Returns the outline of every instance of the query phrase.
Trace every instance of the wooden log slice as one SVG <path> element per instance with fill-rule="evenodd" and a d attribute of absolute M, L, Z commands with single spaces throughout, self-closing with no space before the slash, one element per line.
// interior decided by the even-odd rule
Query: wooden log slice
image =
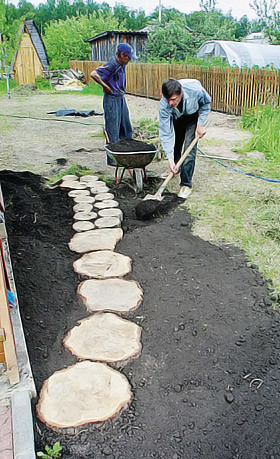
<path fill-rule="evenodd" d="M 128 312 L 137 309 L 142 300 L 142 290 L 136 281 L 129 281 L 122 279 L 112 279 L 98 280 L 91 279 L 84 281 L 78 286 L 77 293 L 82 299 L 88 311 L 93 312 L 99 311 L 122 312 Z"/>
<path fill-rule="evenodd" d="M 118 208 L 106 208 L 98 211 L 98 216 L 103 217 L 118 217 L 122 222 L 123 218 L 123 214 L 122 211 Z"/>
<path fill-rule="evenodd" d="M 104 201 L 96 202 L 94 205 L 95 208 L 100 209 L 111 208 L 118 207 L 119 205 L 119 203 L 117 201 L 113 200 L 106 200 Z"/>
<path fill-rule="evenodd" d="M 114 194 L 112 193 L 107 192 L 103 193 L 104 192 L 100 193 L 99 193 L 95 195 L 95 200 L 97 201 L 101 201 L 114 199 Z"/>
<path fill-rule="evenodd" d="M 97 229 L 80 233 L 75 234 L 71 239 L 68 245 L 70 250 L 79 253 L 86 253 L 91 251 L 104 250 L 114 250 L 117 243 L 121 240 L 123 236 L 123 232 L 121 228 L 112 228 L 110 229 Z"/>
<path fill-rule="evenodd" d="M 74 202 L 77 203 L 85 202 L 88 203 L 93 203 L 95 202 L 95 198 L 92 196 L 79 195 L 75 197 L 74 198 Z"/>
<path fill-rule="evenodd" d="M 97 218 L 95 224 L 96 228 L 110 228 L 119 227 L 121 226 L 121 222 L 119 218 L 120 217 L 100 217 L 102 218 Z"/>
<path fill-rule="evenodd" d="M 68 192 L 68 196 L 74 198 L 80 196 L 88 196 L 90 195 L 90 191 L 86 189 L 82 189 L 84 190 L 72 190 Z"/>
<path fill-rule="evenodd" d="M 84 183 L 78 182 L 80 181 L 75 181 L 65 180 L 60 184 L 60 188 L 63 189 L 67 189 L 82 190 L 87 188 L 87 185 Z"/>
<path fill-rule="evenodd" d="M 64 340 L 64 346 L 80 359 L 92 360 L 112 363 L 115 362 L 124 361 L 137 356 L 141 353 L 141 344 L 140 340 L 141 334 L 141 327 L 133 322 L 124 319 L 112 313 L 97 313 L 92 316 L 78 322 L 78 326 L 74 327 L 67 335 Z"/>
<path fill-rule="evenodd" d="M 76 220 L 82 221 L 93 220 L 97 218 L 97 213 L 95 212 L 82 212 L 82 211 L 74 214 L 73 218 Z"/>
<path fill-rule="evenodd" d="M 93 195 L 103 192 L 109 192 L 109 188 L 106 186 L 104 182 L 103 181 L 102 186 L 100 185 L 95 184 L 92 188 L 91 186 L 91 192 Z"/>
<path fill-rule="evenodd" d="M 86 231 L 93 230 L 95 226 L 93 222 L 89 221 L 76 221 L 72 226 L 73 229 L 77 232 L 82 232 Z"/>
<path fill-rule="evenodd" d="M 81 177 L 80 178 L 80 182 L 89 183 L 89 182 L 94 183 L 98 181 L 98 177 L 94 175 L 85 175 Z"/>
<path fill-rule="evenodd" d="M 83 201 L 78 203 L 73 206 L 73 211 L 76 212 L 91 212 L 93 208 L 93 205 L 91 203 L 83 202 Z"/>
<path fill-rule="evenodd" d="M 101 251 L 91 252 L 84 255 L 73 263 L 73 267 L 75 272 L 80 275 L 84 277 L 100 279 L 110 278 L 115 277 L 122 277 L 126 275 L 131 272 L 131 266 L 132 262 L 129 257 L 119 253 L 114 252 L 110 250 L 103 250 Z"/>
<path fill-rule="evenodd" d="M 125 376 L 103 363 L 97 362 L 84 361 L 54 373 L 51 377 L 44 381 L 40 394 L 39 400 L 36 408 L 39 419 L 50 427 L 63 428 L 77 427 L 85 424 L 104 421 L 112 417 L 116 414 L 130 402 L 132 396 L 130 386 Z"/>
<path fill-rule="evenodd" d="M 72 174 L 67 174 L 69 175 L 64 175 L 62 178 L 63 181 L 73 181 L 78 180 L 78 177 L 77 176 Z"/>

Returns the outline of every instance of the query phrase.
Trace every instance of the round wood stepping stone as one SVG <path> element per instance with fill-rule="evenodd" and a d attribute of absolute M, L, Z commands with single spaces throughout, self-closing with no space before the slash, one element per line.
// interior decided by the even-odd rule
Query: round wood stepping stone
<path fill-rule="evenodd" d="M 95 225 L 98 228 L 110 228 L 119 227 L 121 226 L 121 222 L 119 218 L 120 217 L 101 217 L 96 220 Z"/>
<path fill-rule="evenodd" d="M 123 215 L 122 211 L 118 208 L 106 208 L 98 211 L 98 215 L 101 217 L 118 217 L 120 220 L 121 222 L 123 219 Z"/>
<path fill-rule="evenodd" d="M 67 428 L 80 426 L 89 423 L 104 421 L 112 417 L 130 402 L 132 395 L 130 386 L 125 376 L 103 363 L 97 362 L 83 361 L 60 371 L 55 372 L 51 377 L 44 381 L 40 394 L 39 401 L 36 408 L 38 416 L 41 421 L 52 427 L 61 428 Z"/>
<path fill-rule="evenodd" d="M 114 199 L 114 195 L 115 194 L 106 192 L 104 193 L 99 193 L 95 195 L 95 200 L 97 201 L 101 201 Z"/>
<path fill-rule="evenodd" d="M 110 229 L 97 229 L 80 233 L 75 234 L 71 239 L 68 245 L 70 250 L 79 253 L 84 253 L 92 251 L 103 250 L 114 250 L 116 244 L 121 240 L 123 236 L 123 232 L 121 228 L 112 228 Z"/>
<path fill-rule="evenodd" d="M 88 311 L 92 312 L 101 311 L 124 312 L 135 310 L 141 303 L 143 292 L 139 285 L 136 281 L 129 281 L 121 279 L 114 279 L 98 280 L 91 279 L 84 281 L 78 286 L 77 293 L 82 299 Z"/>
<path fill-rule="evenodd" d="M 82 182 L 86 183 L 91 182 L 93 183 L 98 181 L 98 177 L 94 175 L 87 175 L 80 177 L 80 182 Z"/>
<path fill-rule="evenodd" d="M 85 212 L 81 211 L 74 214 L 73 218 L 76 220 L 83 221 L 92 220 L 97 218 L 97 213 L 95 212 Z"/>
<path fill-rule="evenodd" d="M 119 203 L 117 201 L 113 200 L 105 200 L 103 201 L 97 202 L 93 205 L 98 209 L 100 209 L 111 208 L 118 207 L 119 205 Z"/>
<path fill-rule="evenodd" d="M 80 183 L 79 181 L 75 181 L 65 180 L 60 184 L 60 188 L 63 189 L 67 188 L 70 189 L 82 190 L 88 187 L 87 186 L 85 183 Z"/>
<path fill-rule="evenodd" d="M 103 250 L 101 251 L 91 252 L 82 256 L 82 257 L 74 262 L 73 265 L 74 270 L 77 274 L 91 278 L 101 279 L 115 277 L 122 277 L 131 272 L 131 260 L 128 256 L 108 250 Z"/>
<path fill-rule="evenodd" d="M 63 181 L 69 181 L 67 180 L 73 181 L 78 180 L 78 177 L 77 176 L 72 174 L 67 174 L 69 175 L 64 175 L 62 178 Z"/>
<path fill-rule="evenodd" d="M 104 184 L 106 183 L 101 182 L 100 181 L 100 184 L 100 185 L 97 185 L 98 182 L 96 182 L 92 188 L 91 186 L 91 193 L 95 195 L 96 194 L 103 192 L 109 192 L 109 188 Z M 101 183 L 103 184 L 101 186 Z"/>
<path fill-rule="evenodd" d="M 133 322 L 121 318 L 115 314 L 109 313 L 97 313 L 90 317 L 82 320 L 78 322 L 78 326 L 74 327 L 67 335 L 64 340 L 65 347 L 71 351 L 76 356 L 81 359 L 104 361 L 109 363 L 128 360 L 127 359 L 138 356 L 141 352 L 141 344 L 140 340 L 141 334 L 141 327 Z"/>
<path fill-rule="evenodd" d="M 93 203 L 95 202 L 95 198 L 92 196 L 79 195 L 75 197 L 74 198 L 74 202 L 76 203 L 85 202 L 89 203 Z"/>
<path fill-rule="evenodd" d="M 73 229 L 77 232 L 81 232 L 86 231 L 93 230 L 95 226 L 94 223 L 93 223 L 89 221 L 76 221 L 72 226 Z"/>
<path fill-rule="evenodd" d="M 93 207 L 94 206 L 90 203 L 88 203 L 83 201 L 78 203 L 73 206 L 73 211 L 76 212 L 88 212 L 92 211 Z"/>
<path fill-rule="evenodd" d="M 90 195 L 90 191 L 86 189 L 82 189 L 84 190 L 70 190 L 72 191 L 68 192 L 68 196 L 71 197 L 76 198 L 74 197 L 83 196 L 88 196 Z"/>

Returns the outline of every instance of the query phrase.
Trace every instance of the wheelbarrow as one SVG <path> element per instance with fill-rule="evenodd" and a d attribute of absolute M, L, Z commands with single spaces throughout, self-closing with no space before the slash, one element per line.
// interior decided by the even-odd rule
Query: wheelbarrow
<path fill-rule="evenodd" d="M 110 158 L 116 163 L 116 168 L 115 175 L 116 183 L 121 183 L 122 179 L 126 170 L 128 170 L 133 179 L 136 186 L 136 192 L 139 192 L 143 190 L 143 176 L 146 181 L 147 177 L 145 167 L 152 162 L 155 155 L 158 151 L 157 149 L 150 151 L 128 152 L 115 152 L 110 150 L 109 145 L 105 145 L 105 149 Z M 118 174 L 120 168 L 123 168 L 121 172 L 119 179 Z"/>

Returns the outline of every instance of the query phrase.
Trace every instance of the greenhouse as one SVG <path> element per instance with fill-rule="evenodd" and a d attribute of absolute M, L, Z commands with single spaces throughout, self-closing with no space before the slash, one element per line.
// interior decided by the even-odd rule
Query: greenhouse
<path fill-rule="evenodd" d="M 231 66 L 236 66 L 240 68 L 245 67 L 251 68 L 255 66 L 261 67 L 272 66 L 279 69 L 280 67 L 280 46 L 273 45 L 228 41 L 214 40 L 203 43 L 196 54 L 196 57 L 203 58 L 220 57 L 223 61 L 228 63 Z"/>

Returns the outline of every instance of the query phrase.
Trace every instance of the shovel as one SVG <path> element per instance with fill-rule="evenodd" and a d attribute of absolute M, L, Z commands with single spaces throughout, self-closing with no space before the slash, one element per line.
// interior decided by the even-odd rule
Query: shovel
<path fill-rule="evenodd" d="M 146 219 L 155 212 L 157 207 L 164 197 L 162 194 L 170 180 L 172 179 L 174 175 L 171 171 L 158 190 L 155 195 L 147 194 L 143 201 L 138 204 L 136 208 L 136 212 L 137 216 L 141 219 Z M 179 160 L 176 165 L 176 168 L 180 169 L 179 168 L 186 158 L 194 146 L 195 146 L 199 139 L 199 136 L 196 136 L 191 143 L 184 152 Z"/>

